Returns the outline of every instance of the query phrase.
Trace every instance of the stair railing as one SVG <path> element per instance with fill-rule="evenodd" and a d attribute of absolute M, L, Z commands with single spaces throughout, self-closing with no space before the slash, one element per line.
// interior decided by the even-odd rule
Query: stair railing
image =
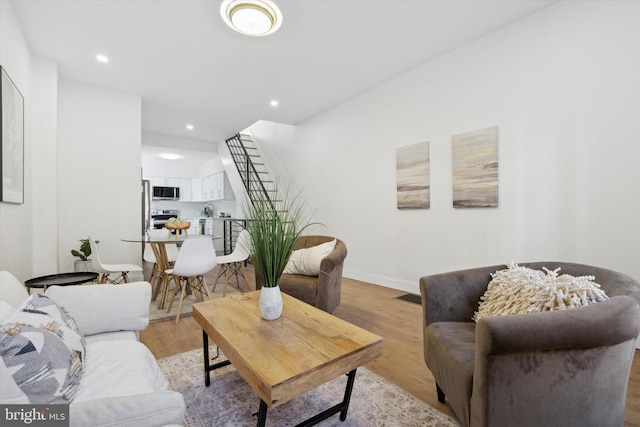
<path fill-rule="evenodd" d="M 274 203 L 269 194 L 260 175 L 256 169 L 247 148 L 244 143 L 240 134 L 236 134 L 225 141 L 233 159 L 242 181 L 248 194 L 252 204 L 259 200 L 266 201 L 271 205 L 272 209 L 276 210 Z"/>

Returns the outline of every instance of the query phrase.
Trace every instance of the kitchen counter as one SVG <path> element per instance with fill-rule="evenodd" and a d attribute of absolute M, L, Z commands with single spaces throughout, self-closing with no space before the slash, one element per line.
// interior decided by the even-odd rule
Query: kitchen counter
<path fill-rule="evenodd" d="M 189 235 L 196 235 L 203 234 L 219 236 L 223 238 L 214 241 L 215 250 L 226 255 L 232 252 L 236 236 L 244 228 L 245 218 L 225 217 L 186 216 L 180 216 L 180 219 L 191 222 L 191 226 L 187 231 Z M 205 221 L 202 228 L 201 221 Z"/>
<path fill-rule="evenodd" d="M 233 220 L 240 221 L 244 219 L 242 219 L 231 217 L 215 217 L 195 216 L 197 217 L 192 216 L 189 216 L 185 217 L 181 217 L 181 218 L 186 220 L 193 219 L 197 220 L 201 219 L 212 220 Z"/>

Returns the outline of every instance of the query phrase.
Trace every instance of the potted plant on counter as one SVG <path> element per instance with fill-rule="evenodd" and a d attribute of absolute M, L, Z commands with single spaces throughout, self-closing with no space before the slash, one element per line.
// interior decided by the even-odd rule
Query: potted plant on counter
<path fill-rule="evenodd" d="M 78 250 L 72 248 L 71 253 L 74 257 L 78 257 L 81 259 L 74 261 L 74 271 L 79 272 L 86 272 L 91 271 L 91 261 L 89 258 L 92 252 L 89 240 L 87 239 L 80 239 L 81 244 Z M 97 240 L 96 244 L 100 242 Z"/>
<path fill-rule="evenodd" d="M 299 196 L 287 198 L 288 192 L 282 196 L 276 190 L 270 198 L 264 197 L 244 203 L 244 207 L 246 222 L 246 228 L 251 237 L 252 245 L 252 254 L 250 258 L 255 270 L 255 274 L 259 277 L 262 283 L 261 293 L 259 298 L 261 315 L 266 320 L 273 320 L 279 318 L 282 312 L 282 298 L 279 286 L 279 280 L 293 251 L 295 242 L 305 229 L 314 224 L 309 222 L 310 216 L 305 211 L 305 205 Z"/>

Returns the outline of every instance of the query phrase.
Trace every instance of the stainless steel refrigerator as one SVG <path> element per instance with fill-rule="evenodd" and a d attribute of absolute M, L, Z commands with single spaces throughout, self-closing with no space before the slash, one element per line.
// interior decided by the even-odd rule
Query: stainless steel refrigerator
<path fill-rule="evenodd" d="M 149 180 L 141 180 L 142 188 L 142 194 L 141 198 L 142 206 L 141 213 L 142 211 L 141 226 L 141 235 L 146 235 L 148 230 L 152 228 L 151 217 L 151 184 Z"/>

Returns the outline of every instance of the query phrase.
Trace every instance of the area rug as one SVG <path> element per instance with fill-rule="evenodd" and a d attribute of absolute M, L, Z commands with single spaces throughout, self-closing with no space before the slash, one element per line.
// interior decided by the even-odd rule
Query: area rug
<path fill-rule="evenodd" d="M 211 372 L 211 387 L 204 387 L 202 348 L 158 360 L 158 364 L 168 381 L 171 389 L 183 393 L 186 405 L 186 415 L 182 423 L 186 426 L 256 426 L 259 398 L 231 365 Z M 357 372 L 346 421 L 341 422 L 337 414 L 319 424 L 323 426 L 364 427 L 381 426 L 460 427 L 459 423 L 362 366 Z M 293 400 L 268 410 L 267 426 L 292 426 L 340 402 L 344 394 L 347 376 L 342 376 Z M 227 359 L 221 355 L 212 364 Z M 210 356 L 215 355 L 215 346 L 211 346 Z"/>
<path fill-rule="evenodd" d="M 157 301 L 151 301 L 149 318 L 151 323 L 162 321 L 169 319 L 175 319 L 179 304 L 179 295 L 177 295 L 171 310 L 168 314 L 166 308 L 169 304 L 170 296 L 164 309 L 158 309 L 157 305 Z M 194 295 L 186 295 L 183 304 L 181 312 L 181 317 L 192 316 L 192 305 L 197 302 Z M 224 284 L 220 282 L 216 287 L 215 292 L 211 292 L 212 285 L 209 285 L 211 299 L 222 298 L 223 294 Z M 227 296 L 240 293 L 235 287 L 228 285 L 226 295 Z M 247 290 L 243 286 L 243 291 Z"/>

